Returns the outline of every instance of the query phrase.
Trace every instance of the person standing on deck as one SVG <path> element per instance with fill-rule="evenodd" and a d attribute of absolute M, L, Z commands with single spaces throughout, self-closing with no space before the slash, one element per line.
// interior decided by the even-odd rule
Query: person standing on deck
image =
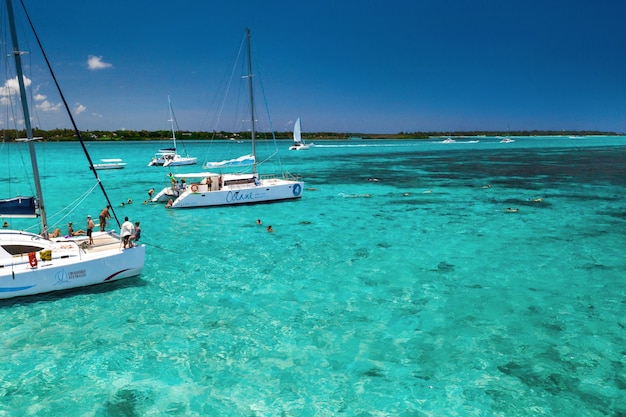
<path fill-rule="evenodd" d="M 129 221 L 128 217 L 125 217 L 125 222 L 121 225 L 120 234 L 123 240 L 123 247 L 125 248 L 129 245 L 129 241 L 130 237 L 134 232 L 135 228 L 132 222 Z"/>
<path fill-rule="evenodd" d="M 89 238 L 89 244 L 92 245 L 94 244 L 92 235 L 95 224 L 92 219 L 90 215 L 88 215 L 87 218 L 87 235 Z"/>
<path fill-rule="evenodd" d="M 105 231 L 107 220 L 111 218 L 109 211 L 110 206 L 108 204 L 102 211 L 99 216 L 100 227 L 100 231 Z"/>

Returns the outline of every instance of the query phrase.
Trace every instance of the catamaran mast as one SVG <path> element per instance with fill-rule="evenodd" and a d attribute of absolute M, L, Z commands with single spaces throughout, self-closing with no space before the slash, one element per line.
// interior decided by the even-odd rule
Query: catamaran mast
<path fill-rule="evenodd" d="M 174 119 L 170 97 L 168 94 L 168 98 L 169 112 L 170 118 L 169 122 L 171 123 L 172 136 L 174 152 L 175 150 L 175 153 L 177 148 L 176 145 L 175 128 L 174 123 Z"/>
<path fill-rule="evenodd" d="M 254 156 L 253 169 L 253 173 L 256 174 L 257 170 L 255 136 L 256 135 L 255 128 L 255 117 L 254 104 L 253 87 L 252 72 L 251 49 L 251 44 L 250 39 L 251 37 L 249 28 L 246 28 L 247 46 L 248 70 L 248 85 L 250 102 L 251 124 L 252 155 Z"/>
<path fill-rule="evenodd" d="M 27 139 L 36 191 L 42 227 L 41 233 L 44 238 L 48 238 L 48 227 L 38 167 L 34 143 L 34 139 L 32 129 L 22 67 L 21 56 L 24 53 L 20 51 L 14 18 L 12 0 L 7 0 L 7 12 L 12 42 L 13 49 L 12 53 L 14 57 L 22 107 Z"/>

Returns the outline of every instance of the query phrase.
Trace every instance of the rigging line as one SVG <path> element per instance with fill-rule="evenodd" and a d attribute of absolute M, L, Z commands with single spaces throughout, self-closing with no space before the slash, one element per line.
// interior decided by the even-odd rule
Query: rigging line
<path fill-rule="evenodd" d="M 215 130 L 221 119 L 226 102 L 229 95 L 232 84 L 234 79 L 234 75 L 241 60 L 242 51 L 243 51 L 245 43 L 245 35 L 240 43 L 240 47 L 236 55 L 228 80 L 221 105 L 218 113 L 218 117 L 215 123 Z"/>
<path fill-rule="evenodd" d="M 73 116 L 66 99 L 61 89 L 46 53 L 25 6 L 23 0 L 19 0 L 26 17 L 46 64 L 52 78 L 71 122 L 73 128 L 91 168 L 105 198 L 118 226 L 121 227 L 121 224 L 114 210 L 108 195 L 99 177 L 96 169 L 84 143 L 84 141 Z"/>
<path fill-rule="evenodd" d="M 13 97 L 16 92 L 13 88 L 7 86 L 6 91 L 6 99 L 8 102 L 6 114 L 6 126 L 13 125 L 13 128 L 3 130 L 3 142 L 4 142 L 7 131 L 13 131 L 15 135 L 13 142 L 20 136 L 17 122 L 19 119 L 16 112 L 16 106 L 14 102 Z M 25 160 L 25 156 L 19 143 L 15 151 L 20 159 L 24 177 L 30 179 L 32 176 L 27 169 L 28 164 Z M 8 59 L 3 61 L 5 62 L 5 80 L 15 80 L 17 83 L 17 76 L 14 77 L 10 63 Z M 11 54 L 5 46 L 7 44 L 2 44 L 2 54 L 6 56 Z M 12 193 L 12 189 L 15 184 L 13 181 L 9 181 L 9 186 L 8 190 L 11 195 Z M 8 164 L 8 177 L 11 178 L 11 164 Z M 29 181 L 30 191 L 32 193 L 33 183 Z M 7 148 L 10 150 L 13 148 L 9 147 Z M 3 36 L 3 39 L 8 37 Z"/>
<path fill-rule="evenodd" d="M 240 47 L 232 63 L 232 67 L 227 77 L 226 73 L 223 77 L 227 79 L 227 82 L 224 82 L 225 88 L 221 93 L 221 99 L 215 120 L 214 121 L 213 128 L 214 136 L 221 122 L 225 107 L 231 95 L 230 91 L 234 81 L 238 66 L 240 65 L 242 61 L 241 56 L 244 49 L 245 41 L 245 35 L 240 43 Z M 233 119 L 233 124 L 230 128 L 234 133 L 239 125 L 237 114 L 239 110 L 239 102 L 240 94 L 235 95 L 237 100 L 234 109 L 235 116 Z M 241 88 L 241 84 L 239 82 L 237 85 Z"/>
<path fill-rule="evenodd" d="M 276 151 L 268 156 L 260 162 L 258 163 L 261 164 L 262 164 L 272 159 L 274 155 L 277 155 L 278 153 L 277 149 Z"/>
<path fill-rule="evenodd" d="M 20 135 L 19 130 L 15 124 L 15 136 L 14 141 L 17 142 L 17 153 L 20 159 L 22 170 L 23 168 L 24 177 L 29 179 L 28 184 L 30 187 L 30 192 L 33 193 L 33 189 L 34 185 L 32 181 L 32 171 L 28 171 L 28 161 L 26 161 L 26 154 L 24 150 L 25 142 L 18 142 L 17 139 Z M 15 104 L 12 99 L 12 95 L 10 93 L 9 97 L 13 120 L 16 121 L 17 119 L 15 113 Z M 9 184 L 10 186 L 14 184 L 14 182 L 10 180 Z M 21 191 L 18 192 L 21 193 Z"/>
<path fill-rule="evenodd" d="M 270 131 L 272 135 L 275 151 L 272 155 L 277 155 L 279 166 L 281 171 L 283 170 L 282 161 L 278 152 L 278 146 L 275 133 L 272 122 L 271 116 L 269 110 L 269 106 L 265 92 L 263 81 L 261 75 L 261 70 L 258 68 L 260 67 L 257 60 L 255 58 L 255 67 L 258 74 L 258 82 L 261 89 L 261 93 L 262 95 L 266 113 L 268 118 Z"/>
<path fill-rule="evenodd" d="M 179 252 L 169 249 L 168 249 L 162 246 L 153 244 L 147 243 L 142 239 L 141 243 L 137 243 L 139 244 L 152 247 L 166 252 L 174 253 L 178 253 Z"/>
<path fill-rule="evenodd" d="M 21 129 L 17 128 L 20 120 L 24 125 L 25 138 L 31 130 L 30 125 L 32 114 L 28 121 L 25 120 L 26 114 L 22 114 L 16 111 L 20 104 L 21 98 L 16 105 L 13 100 L 13 96 L 19 96 L 21 93 L 18 85 L 24 86 L 24 100 L 27 93 L 30 94 L 31 102 L 27 104 L 31 112 L 34 110 L 33 103 L 32 89 L 26 89 L 27 79 L 32 85 L 32 80 L 29 80 L 23 73 L 23 69 L 22 65 L 18 68 L 11 65 L 9 59 L 5 60 L 6 66 L 5 70 L 7 75 L 7 80 L 11 81 L 15 80 L 16 85 L 12 85 L 8 82 L 4 84 L 7 90 L 7 95 L 15 128 L 15 142 L 20 137 Z M 25 178 L 32 180 L 29 184 L 31 188 L 31 193 L 33 186 L 37 191 L 32 194 L 37 195 L 40 205 L 40 214 L 45 220 L 45 211 L 43 206 L 44 202 L 40 188 L 34 180 L 32 173 L 36 168 L 31 166 L 33 170 L 29 171 L 25 168 L 29 165 L 24 160 L 24 152 L 18 152 L 22 161 L 22 166 Z M 16 21 L 11 17 L 8 9 L 12 9 L 12 6 L 8 1 L 6 7 L 3 11 L 7 13 L 6 18 L 14 23 L 13 30 L 17 33 L 19 25 L 19 33 L 25 32 L 21 21 Z M 11 39 L 15 34 L 12 33 L 11 25 L 5 25 L 5 33 L 6 39 Z M 15 47 L 11 51 L 7 42 L 6 47 L 3 51 L 7 57 L 15 54 Z M 23 55 L 28 55 L 30 64 L 28 68 L 32 68 L 32 55 L 23 52 L 19 52 L 20 60 Z M 30 49 L 27 36 L 23 36 L 22 40 L 27 46 L 26 50 Z M 21 80 L 18 78 L 22 73 Z M 29 152 L 32 152 L 29 145 Z M 6 35 L 11 32 L 10 36 Z M 15 73 L 11 72 L 15 69 Z"/>
<path fill-rule="evenodd" d="M 34 119 L 36 126 L 41 126 L 41 120 L 39 116 L 38 107 L 35 103 L 37 102 L 33 94 L 35 89 L 33 82 L 32 74 L 32 70 L 34 66 L 33 61 L 33 54 L 27 53 L 29 52 L 24 52 L 22 56 L 27 57 L 28 63 L 26 67 L 28 70 L 30 77 L 30 87 L 27 92 L 28 92 L 30 100 L 28 101 L 30 109 L 30 113 L 31 119 Z M 21 48 L 25 51 L 30 51 L 31 49 L 28 36 L 22 36 L 21 42 L 22 42 L 26 45 L 25 48 Z M 20 28 L 20 32 L 24 33 L 26 32 L 22 26 L 21 21 L 17 21 Z M 26 83 L 26 75 L 24 75 L 25 81 Z M 37 127 L 32 130 L 37 130 Z"/>
<path fill-rule="evenodd" d="M 173 107 L 170 101 L 169 106 L 171 114 L 171 118 L 174 128 L 175 132 L 179 132 L 179 138 L 176 138 L 176 141 L 182 144 L 183 151 L 188 155 L 188 153 L 186 149 L 184 141 L 182 139 L 182 134 L 180 129 L 178 123 Z M 175 138 L 175 134 L 173 131 L 172 134 Z"/>
<path fill-rule="evenodd" d="M 96 183 L 88 190 L 72 202 L 65 207 L 50 216 L 52 219 L 60 213 L 67 213 L 58 220 L 54 222 L 54 227 L 61 221 L 65 219 L 74 212 L 75 212 L 79 205 L 94 191 L 98 184 Z M 73 206 L 75 207 L 67 212 L 68 208 Z"/>
<path fill-rule="evenodd" d="M 244 47 L 245 35 L 240 43 L 240 47 L 232 61 L 232 67 L 230 71 L 226 70 L 222 75 L 216 92 L 213 96 L 206 113 L 200 125 L 203 126 L 208 117 L 209 113 L 216 111 L 211 121 L 210 128 L 212 130 L 211 141 L 207 147 L 206 158 L 210 160 L 208 156 L 212 153 L 214 141 L 219 130 L 223 131 L 228 130 L 224 127 L 219 127 L 230 92 L 236 70 Z M 236 124 L 237 118 L 234 118 Z M 234 132 L 234 129 L 229 129 Z"/>

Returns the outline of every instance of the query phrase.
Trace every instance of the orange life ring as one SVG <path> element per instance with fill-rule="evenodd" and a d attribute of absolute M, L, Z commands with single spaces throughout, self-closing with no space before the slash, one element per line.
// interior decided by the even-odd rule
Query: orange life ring
<path fill-rule="evenodd" d="M 30 252 L 28 253 L 29 263 L 32 268 L 37 267 L 38 262 L 36 257 L 36 253 L 34 252 Z"/>
<path fill-rule="evenodd" d="M 193 192 L 197 192 L 199 188 L 197 184 L 192 184 L 191 187 L 191 191 Z"/>

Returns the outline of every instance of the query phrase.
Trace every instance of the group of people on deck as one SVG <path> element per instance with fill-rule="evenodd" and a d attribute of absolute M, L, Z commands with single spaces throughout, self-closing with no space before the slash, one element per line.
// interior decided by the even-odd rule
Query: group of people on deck
<path fill-rule="evenodd" d="M 67 228 L 67 235 L 65 235 L 66 238 L 86 235 L 89 239 L 89 244 L 92 245 L 94 244 L 92 235 L 95 224 L 90 214 L 87 217 L 87 224 L 86 231 L 81 229 L 75 231 L 73 228 L 73 222 L 69 221 Z M 56 228 L 50 236 L 52 238 L 56 238 L 61 236 L 60 228 Z"/>
<path fill-rule="evenodd" d="M 127 217 L 125 217 L 125 221 L 121 226 L 120 233 L 124 248 L 129 248 L 134 246 L 133 242 L 139 241 L 141 233 L 140 222 L 131 223 Z M 79 229 L 75 231 L 73 228 L 73 222 L 69 221 L 67 228 L 67 233 L 66 238 L 81 236 L 87 236 L 89 239 L 89 245 L 93 245 L 94 243 L 92 234 L 95 227 L 96 226 L 90 214 L 88 215 L 87 220 L 86 230 Z M 110 207 L 107 205 L 99 215 L 100 226 L 100 231 L 105 231 L 107 223 L 107 220 L 111 218 L 111 215 L 109 211 Z M 50 236 L 52 238 L 61 237 L 61 233 L 60 228 L 56 228 Z"/>

